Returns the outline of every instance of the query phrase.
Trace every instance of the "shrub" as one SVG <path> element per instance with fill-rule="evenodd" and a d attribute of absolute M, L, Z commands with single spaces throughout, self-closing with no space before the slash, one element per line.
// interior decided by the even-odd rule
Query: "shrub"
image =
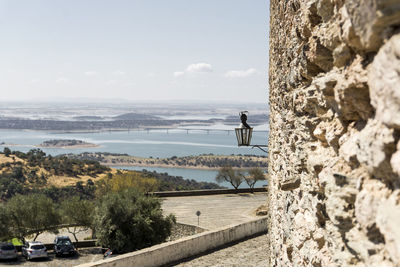
<path fill-rule="evenodd" d="M 114 175 L 109 176 L 97 182 L 97 189 L 96 194 L 99 196 L 103 195 L 111 191 L 114 192 L 122 191 L 128 188 L 134 188 L 138 191 L 143 192 L 141 193 L 146 193 L 157 190 L 159 187 L 159 182 L 155 178 L 151 177 L 146 177 L 142 174 L 138 172 L 134 171 L 128 171 L 123 173 L 121 172 Z"/>
<path fill-rule="evenodd" d="M 3 151 L 3 152 L 7 158 L 8 156 L 9 158 L 10 153 L 11 155 L 11 150 L 7 147 L 5 147 Z"/>
<path fill-rule="evenodd" d="M 112 192 L 103 197 L 96 208 L 94 217 L 96 234 L 98 239 L 98 243 L 104 247 L 108 247 L 119 252 L 127 252 L 139 249 L 163 242 L 170 235 L 172 226 L 175 221 L 175 217 L 171 214 L 164 219 L 161 208 L 161 201 L 153 197 L 147 197 L 132 188 L 119 192 Z"/>

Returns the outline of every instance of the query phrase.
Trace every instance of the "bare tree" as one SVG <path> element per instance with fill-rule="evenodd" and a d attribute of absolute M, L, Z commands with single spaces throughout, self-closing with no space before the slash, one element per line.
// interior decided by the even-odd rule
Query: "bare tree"
<path fill-rule="evenodd" d="M 220 168 L 216 177 L 217 178 L 215 178 L 218 183 L 225 182 L 223 181 L 229 182 L 235 189 L 239 189 L 238 188 L 243 181 L 244 180 L 244 176 L 243 173 L 238 170 L 234 170 L 231 166 L 226 166 Z"/>
<path fill-rule="evenodd" d="M 265 180 L 265 176 L 261 168 L 260 168 L 254 167 L 256 168 L 252 168 L 247 171 L 248 172 L 248 176 L 244 176 L 244 179 L 250 188 L 253 189 L 257 181 Z"/>
<path fill-rule="evenodd" d="M 88 200 L 84 200 L 79 198 L 75 196 L 63 201 L 61 204 L 61 212 L 65 223 L 73 226 L 67 228 L 68 232 L 74 236 L 76 242 L 78 241 L 77 236 L 78 233 L 87 231 L 90 227 L 91 229 L 93 224 L 92 221 L 92 215 L 94 211 L 94 203 Z"/>

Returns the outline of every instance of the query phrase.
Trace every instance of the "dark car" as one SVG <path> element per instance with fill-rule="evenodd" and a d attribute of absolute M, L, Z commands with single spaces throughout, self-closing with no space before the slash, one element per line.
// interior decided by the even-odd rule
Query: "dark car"
<path fill-rule="evenodd" d="M 54 251 L 56 255 L 56 256 L 67 255 L 74 255 L 76 254 L 76 250 L 68 236 L 57 236 L 54 241 Z"/>
<path fill-rule="evenodd" d="M 18 256 L 17 251 L 13 244 L 8 242 L 3 242 L 5 243 L 0 243 L 0 259 L 12 259 L 16 260 Z"/>

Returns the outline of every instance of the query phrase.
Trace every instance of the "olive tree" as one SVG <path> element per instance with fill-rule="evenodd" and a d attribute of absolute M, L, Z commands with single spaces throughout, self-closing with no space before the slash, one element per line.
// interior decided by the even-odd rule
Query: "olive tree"
<path fill-rule="evenodd" d="M 69 233 L 73 235 L 76 241 L 78 241 L 77 234 L 86 231 L 93 226 L 93 217 L 92 217 L 94 210 L 94 203 L 89 200 L 81 199 L 77 196 L 67 199 L 62 202 L 60 207 L 63 223 L 70 225 L 67 229 Z"/>
<path fill-rule="evenodd" d="M 6 157 L 9 157 L 12 152 L 11 151 L 8 147 L 6 147 L 3 149 L 3 153 L 4 153 Z"/>
<path fill-rule="evenodd" d="M 170 235 L 172 226 L 175 222 L 175 218 L 172 214 L 164 218 L 162 214 L 161 202 L 158 198 L 146 196 L 132 188 L 118 192 L 110 192 L 101 199 L 95 209 L 95 214 L 94 218 L 95 222 L 96 235 L 98 239 L 98 243 L 103 246 L 121 252 L 126 252 L 139 249 L 163 242 Z"/>
<path fill-rule="evenodd" d="M 0 241 L 6 240 L 12 237 L 12 228 L 13 224 L 11 220 L 10 215 L 7 209 L 4 204 L 0 203 Z"/>
<path fill-rule="evenodd" d="M 44 195 L 40 194 L 32 194 L 28 195 L 17 195 L 13 197 L 8 201 L 6 206 L 13 224 L 13 228 L 12 233 L 23 241 L 27 235 L 35 234 L 34 240 L 43 232 L 49 230 L 55 230 L 60 222 L 60 216 L 56 209 L 52 200 Z"/>
<path fill-rule="evenodd" d="M 223 181 L 228 182 L 236 189 L 238 189 L 238 188 L 243 181 L 244 179 L 244 174 L 239 170 L 235 170 L 230 166 L 225 166 L 220 168 L 217 175 L 215 179 L 218 183 L 225 182 Z"/>
<path fill-rule="evenodd" d="M 260 168 L 254 167 L 256 168 L 252 168 L 247 171 L 248 175 L 246 176 L 244 176 L 244 178 L 246 182 L 251 189 L 254 189 L 254 187 L 257 181 L 265 180 L 265 176 L 263 172 Z"/>
<path fill-rule="evenodd" d="M 155 178 L 142 176 L 144 175 L 140 173 L 135 171 L 128 171 L 124 173 L 120 172 L 114 175 L 111 175 L 97 182 L 97 187 L 96 191 L 97 196 L 101 196 L 111 191 L 114 192 L 122 191 L 128 188 L 134 188 L 138 191 L 143 192 L 141 193 L 146 193 L 157 190 L 161 184 Z"/>

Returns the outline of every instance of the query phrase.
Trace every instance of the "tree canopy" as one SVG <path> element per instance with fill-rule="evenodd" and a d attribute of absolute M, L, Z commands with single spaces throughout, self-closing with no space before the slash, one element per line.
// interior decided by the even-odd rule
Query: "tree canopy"
<path fill-rule="evenodd" d="M 112 192 L 103 197 L 95 210 L 95 223 L 96 235 L 100 245 L 122 252 L 126 252 L 139 249 L 163 242 L 170 235 L 172 226 L 175 221 L 175 218 L 172 214 L 164 218 L 162 214 L 160 199 L 153 197 L 147 197 L 132 188 L 119 192 Z"/>
<path fill-rule="evenodd" d="M 63 222 L 65 224 L 73 225 L 74 226 L 68 227 L 68 231 L 73 235 L 76 241 L 78 241 L 77 234 L 80 232 L 85 231 L 89 228 L 92 228 L 93 224 L 93 218 L 92 218 L 94 210 L 94 204 L 91 200 L 81 199 L 75 196 L 65 200 L 61 203 L 60 209 Z"/>
<path fill-rule="evenodd" d="M 265 180 L 265 176 L 263 171 L 259 168 L 252 168 L 247 171 L 248 175 L 245 175 L 244 178 L 246 182 L 250 188 L 254 188 L 255 185 L 257 181 Z"/>
<path fill-rule="evenodd" d="M 242 172 L 238 170 L 234 170 L 231 166 L 226 166 L 220 168 L 216 177 L 217 178 L 215 178 L 218 183 L 225 182 L 223 181 L 229 182 L 235 189 L 239 189 L 238 188 L 243 181 L 244 179 L 243 175 L 244 176 Z"/>
<path fill-rule="evenodd" d="M 34 241 L 39 234 L 49 229 L 53 229 L 60 224 L 60 217 L 52 200 L 49 198 L 41 194 L 31 194 L 29 195 L 16 195 L 8 201 L 6 206 L 13 226 L 11 229 L 13 234 L 23 240 L 30 234 L 35 234 Z"/>
<path fill-rule="evenodd" d="M 134 188 L 139 191 L 143 193 L 147 193 L 152 191 L 156 191 L 159 187 L 159 181 L 152 177 L 146 177 L 138 172 L 130 171 L 128 172 L 120 172 L 114 175 L 110 175 L 109 177 L 105 178 L 97 183 L 97 195 L 100 196 L 105 194 L 110 191 L 115 192 L 123 191 L 128 188 Z"/>

